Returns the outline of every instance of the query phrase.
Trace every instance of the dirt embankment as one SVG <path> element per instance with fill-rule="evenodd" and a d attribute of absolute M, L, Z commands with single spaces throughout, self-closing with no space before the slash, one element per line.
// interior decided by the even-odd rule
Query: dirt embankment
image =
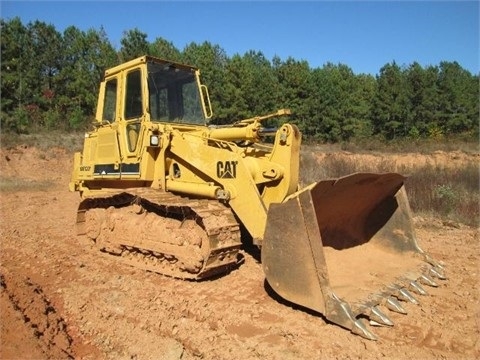
<path fill-rule="evenodd" d="M 480 334 L 479 271 L 480 241 L 478 229 L 462 226 L 449 227 L 434 219 L 416 219 L 417 233 L 421 247 L 446 264 L 447 281 L 442 281 L 438 288 L 428 288 L 429 295 L 420 297 L 421 305 L 405 304 L 408 315 L 388 313 L 395 324 L 394 328 L 382 327 L 372 329 L 381 339 L 376 342 L 366 340 L 328 322 L 322 317 L 290 305 L 270 293 L 265 284 L 261 265 L 248 251 L 242 251 L 246 262 L 231 273 L 213 280 L 198 282 L 181 281 L 130 267 L 96 251 L 76 237 L 74 226 L 78 195 L 67 191 L 73 156 L 61 149 L 42 151 L 32 148 L 19 147 L 0 151 L 0 194 L 1 284 L 0 359 L 198 359 L 381 359 L 476 359 L 480 357 Z"/>

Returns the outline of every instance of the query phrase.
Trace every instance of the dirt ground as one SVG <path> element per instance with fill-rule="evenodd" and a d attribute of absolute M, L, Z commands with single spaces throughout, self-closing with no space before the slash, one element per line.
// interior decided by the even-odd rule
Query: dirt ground
<path fill-rule="evenodd" d="M 41 150 L 21 146 L 13 149 L 1 149 L 0 174 L 3 185 L 0 194 L 1 283 L 0 302 L 0 359 L 9 359 L 210 359 L 480 359 L 479 257 L 480 253 L 479 230 L 458 224 L 443 224 L 440 220 L 415 217 L 417 234 L 422 247 L 445 264 L 448 281 L 441 281 L 438 288 L 428 287 L 429 295 L 420 297 L 421 306 L 404 303 L 409 315 L 388 312 L 395 324 L 394 328 L 376 327 L 372 330 L 381 338 L 377 341 L 368 341 L 328 322 L 322 317 L 287 304 L 268 294 L 261 265 L 249 252 L 243 251 L 245 262 L 231 273 L 213 280 L 194 282 L 173 279 L 124 265 L 84 245 L 75 235 L 74 223 L 79 196 L 67 190 L 73 155 L 61 149 Z"/>

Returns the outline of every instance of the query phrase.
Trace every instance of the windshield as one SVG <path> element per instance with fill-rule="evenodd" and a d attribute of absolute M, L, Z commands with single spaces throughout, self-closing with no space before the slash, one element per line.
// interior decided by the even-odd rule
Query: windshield
<path fill-rule="evenodd" d="M 172 122 L 194 124 L 206 124 L 201 105 L 201 100 L 198 89 L 194 72 L 177 68 L 173 65 L 153 63 L 148 63 L 148 70 L 149 104 L 151 121 Z"/>

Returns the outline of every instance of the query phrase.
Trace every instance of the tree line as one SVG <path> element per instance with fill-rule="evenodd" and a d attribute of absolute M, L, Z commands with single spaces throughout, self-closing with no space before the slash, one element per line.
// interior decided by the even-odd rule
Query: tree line
<path fill-rule="evenodd" d="M 229 57 L 220 46 L 206 41 L 200 44 L 193 42 L 180 51 L 169 40 L 159 37 L 152 42 L 147 42 L 147 34 L 136 28 L 124 32 L 119 51 L 113 47 L 103 28 L 83 31 L 72 25 L 60 33 L 53 25 L 38 21 L 23 24 L 19 18 L 8 20 L 0 19 L 1 35 L 1 130 L 21 133 L 54 129 L 71 130 L 87 128 L 93 119 L 97 98 L 98 87 L 106 69 L 142 55 L 147 54 L 193 65 L 201 69 L 203 82 L 209 87 L 214 113 L 213 123 L 224 124 L 285 108 L 291 109 L 292 115 L 288 120 L 298 125 L 305 137 L 313 141 L 336 142 L 375 136 L 387 140 L 398 138 L 436 138 L 456 133 L 478 138 L 479 104 L 479 74 L 472 74 L 455 62 L 444 61 L 439 64 L 423 67 L 416 62 L 401 66 L 393 61 L 384 65 L 375 76 L 368 74 L 355 74 L 348 65 L 329 63 L 313 69 L 306 60 L 297 60 L 291 57 L 283 60 L 276 56 L 270 61 L 261 51 L 251 51 Z"/>

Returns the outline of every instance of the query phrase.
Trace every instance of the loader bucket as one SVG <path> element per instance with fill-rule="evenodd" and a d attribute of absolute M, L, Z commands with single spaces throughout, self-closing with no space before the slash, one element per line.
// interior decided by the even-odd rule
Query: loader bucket
<path fill-rule="evenodd" d="M 372 325 L 394 325 L 382 308 L 407 313 L 397 300 L 417 302 L 410 291 L 423 295 L 427 293 L 420 284 L 436 286 L 433 276 L 444 280 L 443 268 L 418 247 L 412 222 L 412 217 L 404 187 L 405 176 L 393 173 L 381 174 L 359 173 L 338 179 L 321 181 L 310 185 L 287 198 L 283 203 L 270 205 L 267 224 L 262 248 L 262 263 L 268 283 L 275 292 L 286 300 L 321 313 L 329 320 L 366 338 L 376 340 L 375 336 L 363 321 L 369 319 Z"/>

